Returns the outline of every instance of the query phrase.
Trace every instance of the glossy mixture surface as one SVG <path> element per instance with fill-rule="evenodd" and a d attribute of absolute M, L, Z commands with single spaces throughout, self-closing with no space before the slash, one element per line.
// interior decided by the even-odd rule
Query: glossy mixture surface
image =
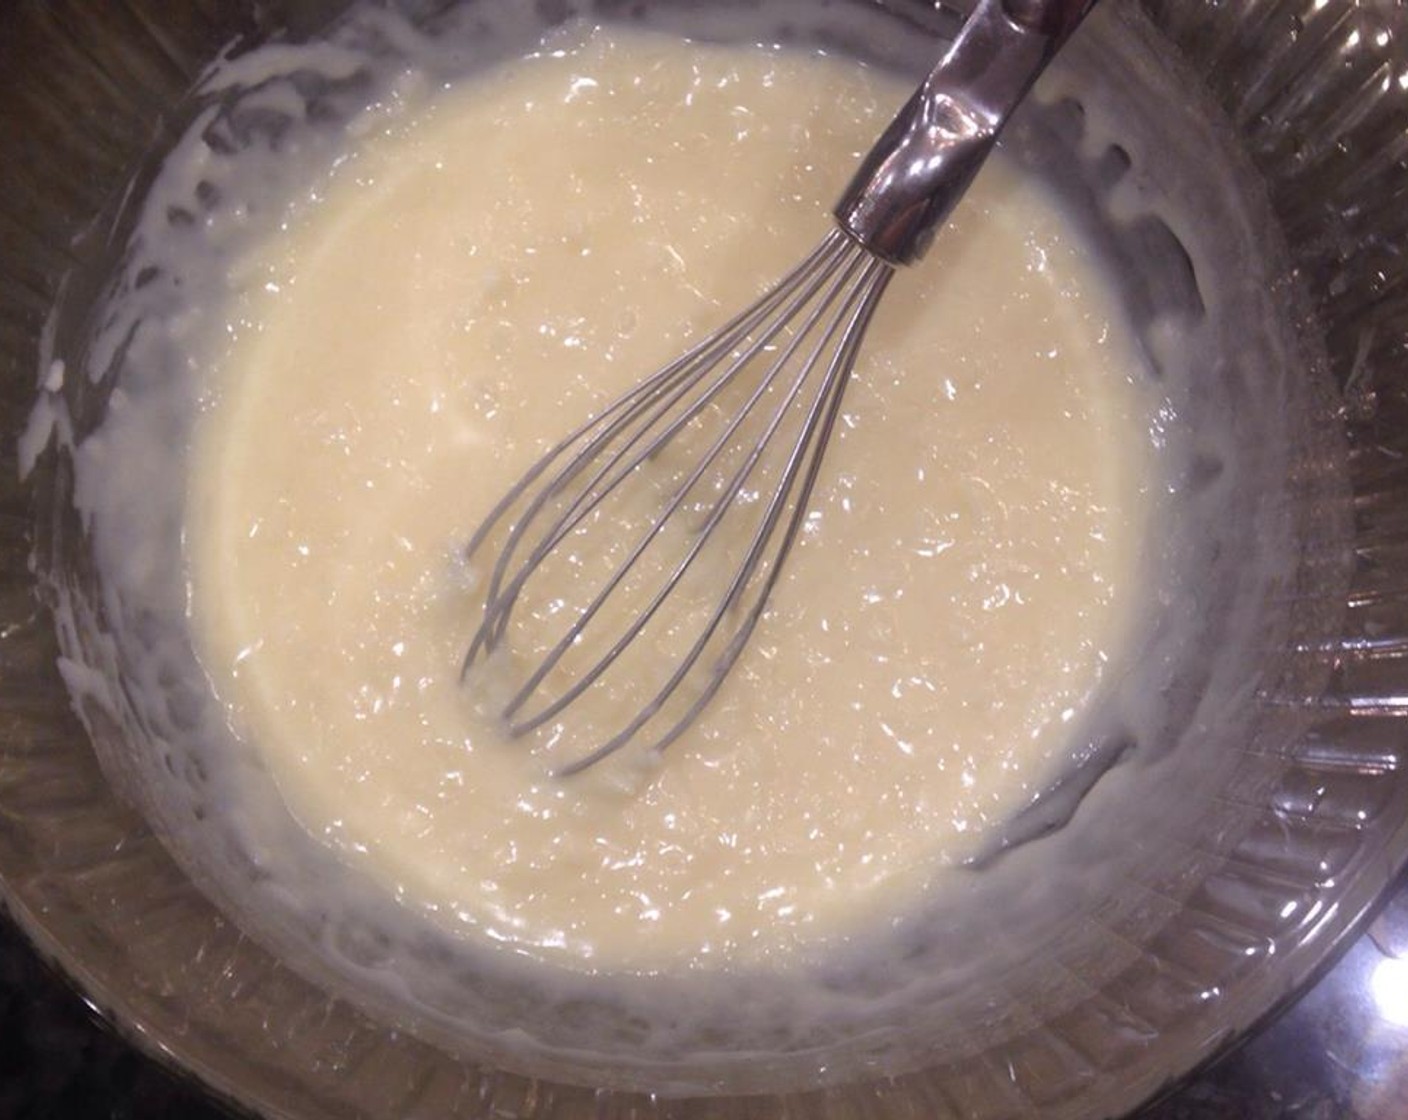
<path fill-rule="evenodd" d="M 1081 744 L 1073 733 L 1137 617 L 1141 533 L 1153 470 L 1135 352 L 1100 276 L 1041 189 L 997 158 L 923 264 L 896 277 L 869 338 L 806 530 L 753 645 L 706 718 L 650 772 L 628 757 L 568 781 L 552 778 L 553 738 L 508 742 L 459 682 L 459 663 L 477 620 L 476 578 L 460 559 L 469 533 L 506 486 L 560 432 L 744 304 L 826 232 L 831 194 L 909 90 L 852 64 L 800 53 L 699 46 L 642 33 L 575 30 L 529 58 L 434 95 L 416 88 L 361 120 L 357 142 L 324 185 L 236 270 L 224 354 L 196 434 L 187 533 L 192 617 L 204 663 L 238 733 L 259 747 L 298 819 L 412 905 L 459 931 L 578 967 L 653 970 L 743 960 L 780 965 L 908 910 L 972 851 L 985 831 L 1024 806 Z"/>

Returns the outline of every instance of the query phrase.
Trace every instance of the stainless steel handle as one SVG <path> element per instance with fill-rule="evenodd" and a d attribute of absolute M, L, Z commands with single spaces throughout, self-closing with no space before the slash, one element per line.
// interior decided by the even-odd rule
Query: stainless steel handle
<path fill-rule="evenodd" d="M 1096 0 L 981 0 L 953 43 L 869 153 L 833 211 L 840 227 L 874 254 L 894 264 L 909 264 L 922 256 L 988 156 L 1005 122 L 1059 48 Z"/>

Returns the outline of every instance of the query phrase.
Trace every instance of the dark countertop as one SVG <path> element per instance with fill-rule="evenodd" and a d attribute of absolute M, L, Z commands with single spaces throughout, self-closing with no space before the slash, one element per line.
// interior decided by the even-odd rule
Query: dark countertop
<path fill-rule="evenodd" d="M 1408 1115 L 1408 877 L 1405 873 L 1379 917 L 1324 978 L 1292 1008 L 1245 1045 L 1142 1114 L 1138 1120 L 1404 1120 Z M 0 1120 L 229 1120 L 230 1113 L 207 1098 L 198 1086 L 140 1055 L 105 1026 L 65 982 L 37 959 L 8 921 L 0 917 Z"/>

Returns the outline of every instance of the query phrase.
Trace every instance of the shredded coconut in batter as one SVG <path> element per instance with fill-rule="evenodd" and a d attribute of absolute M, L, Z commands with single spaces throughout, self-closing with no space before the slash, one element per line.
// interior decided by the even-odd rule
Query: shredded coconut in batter
<path fill-rule="evenodd" d="M 909 91 L 902 81 L 802 51 L 703 46 L 637 31 L 577 31 L 446 92 L 403 83 L 399 99 L 365 115 L 332 176 L 241 260 L 194 450 L 186 536 L 197 647 L 237 732 L 264 756 L 301 823 L 412 905 L 461 932 L 583 967 L 688 969 L 712 959 L 786 962 L 796 954 L 907 911 L 973 850 L 984 830 L 1021 809 L 1071 756 L 1072 732 L 1129 632 L 1152 467 L 1137 359 L 1110 293 L 1042 189 L 997 157 L 923 265 L 898 276 L 870 334 L 805 534 L 743 663 L 703 720 L 644 781 L 626 759 L 567 781 L 551 778 L 552 741 L 508 742 L 458 683 L 460 660 L 477 620 L 476 587 L 459 560 L 468 534 L 508 484 L 563 430 L 743 305 L 827 230 L 830 196 Z"/>

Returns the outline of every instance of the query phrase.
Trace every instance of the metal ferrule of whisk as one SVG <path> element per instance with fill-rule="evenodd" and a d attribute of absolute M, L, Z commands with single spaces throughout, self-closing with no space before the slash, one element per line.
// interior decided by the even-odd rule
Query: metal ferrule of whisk
<path fill-rule="evenodd" d="M 986 159 L 1007 119 L 1095 0 L 981 0 L 950 47 L 868 154 L 834 210 L 837 225 L 808 257 L 746 310 L 602 410 L 543 455 L 496 505 L 467 546 L 471 562 L 485 565 L 483 615 L 464 660 L 464 676 L 512 641 L 516 618 L 531 617 L 543 634 L 495 706 L 513 737 L 570 723 L 572 706 L 596 688 L 631 696 L 621 716 L 556 770 L 563 775 L 586 769 L 630 743 L 660 752 L 696 720 L 740 659 L 807 519 L 809 502 L 865 332 L 895 268 L 920 259 Z M 564 597 L 562 581 L 578 581 Z"/>

